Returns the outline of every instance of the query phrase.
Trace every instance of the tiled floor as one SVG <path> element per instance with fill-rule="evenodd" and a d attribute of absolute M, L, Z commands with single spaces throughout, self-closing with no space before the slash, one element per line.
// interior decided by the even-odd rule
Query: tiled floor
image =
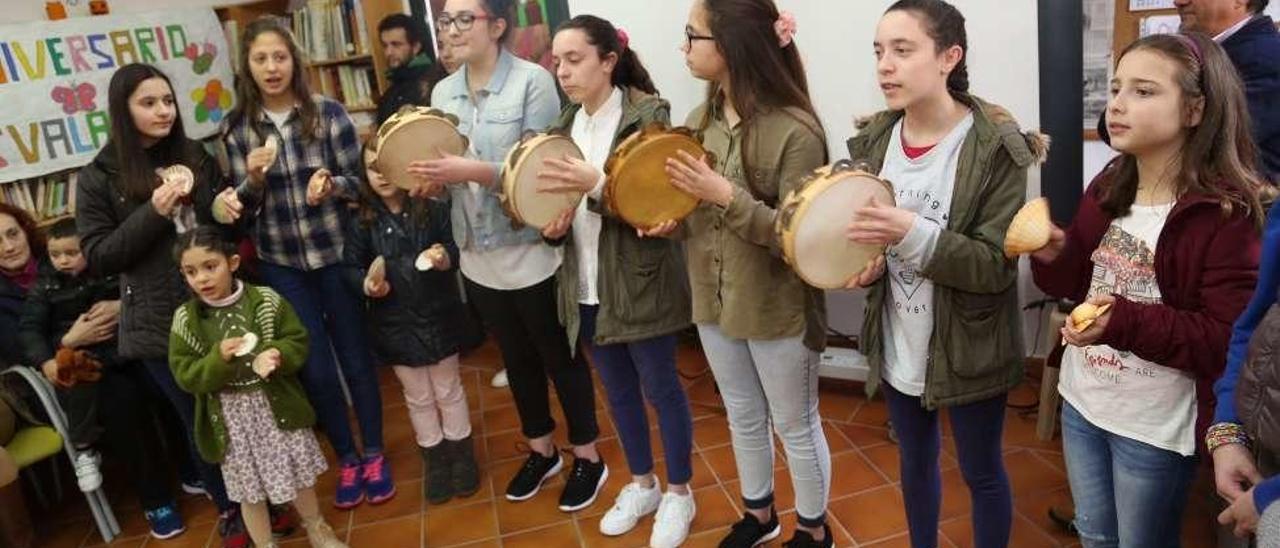
<path fill-rule="evenodd" d="M 630 477 L 599 387 L 597 401 L 603 430 L 600 448 L 612 469 L 606 490 L 592 507 L 571 515 L 555 508 L 561 479 L 531 501 L 511 504 L 501 497 L 508 479 L 521 463 L 517 418 L 508 391 L 490 388 L 486 382 L 499 363 L 495 349 L 486 347 L 464 359 L 464 375 L 484 478 L 479 493 L 438 506 L 426 506 L 421 493 L 422 468 L 398 385 L 388 370 L 382 376 L 386 443 L 400 494 L 381 506 L 363 506 L 348 512 L 332 510 L 333 474 L 323 478 L 319 491 L 330 524 L 354 547 L 489 546 L 553 548 L 568 547 L 645 546 L 651 520 L 646 520 L 627 536 L 605 539 L 598 531 L 598 520 Z M 832 523 L 839 546 L 909 546 L 898 479 L 897 448 L 889 442 L 885 426 L 887 412 L 881 400 L 867 402 L 858 385 L 823 383 L 821 406 L 833 458 Z M 1035 416 L 1010 409 L 1005 430 L 1005 456 L 1016 502 L 1011 545 L 1021 547 L 1070 546 L 1074 540 L 1055 529 L 1045 516 L 1049 506 L 1069 502 L 1060 442 L 1039 442 L 1035 436 Z M 694 489 L 698 510 L 687 547 L 715 546 L 741 512 L 728 429 L 709 373 L 687 382 L 694 409 L 695 430 Z M 180 503 L 190 529 L 183 536 L 167 541 L 149 540 L 137 503 L 118 495 L 116 511 L 125 532 L 112 546 L 184 547 L 217 546 L 212 506 L 200 498 L 187 498 Z M 941 545 L 971 547 L 970 504 L 949 437 L 944 438 Z M 41 547 L 95 546 L 101 543 L 82 499 L 71 495 L 58 507 L 37 518 Z M 1184 545 L 1212 546 L 1211 517 L 1203 494 L 1195 496 L 1184 525 Z M 773 546 L 790 537 L 795 521 L 792 492 L 780 450 L 775 477 L 778 501 L 786 532 Z M 697 347 L 681 348 L 680 365 L 684 373 L 695 376 L 706 369 Z M 1034 403 L 1036 390 L 1023 385 L 1011 397 L 1011 404 Z M 306 546 L 305 538 L 298 534 L 283 543 L 287 546 Z M 659 454 L 658 474 L 662 478 L 663 464 Z M 1208 492 L 1201 477 L 1201 493 Z"/>

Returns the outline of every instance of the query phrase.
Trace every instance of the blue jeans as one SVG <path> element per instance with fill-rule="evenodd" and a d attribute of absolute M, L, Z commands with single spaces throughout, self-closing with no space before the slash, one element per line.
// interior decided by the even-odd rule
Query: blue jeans
<path fill-rule="evenodd" d="M 204 484 L 205 489 L 212 499 L 220 512 L 225 512 L 233 509 L 237 506 L 228 499 L 219 466 L 205 461 L 199 455 L 194 438 L 194 398 L 177 385 L 167 360 L 161 359 L 142 360 L 149 375 L 177 413 L 184 429 L 186 448 L 194 462 L 197 472 Z"/>
<path fill-rule="evenodd" d="M 1108 432 L 1092 424 L 1069 403 L 1063 402 L 1062 429 L 1064 453 L 1075 510 L 1075 523 L 1084 548 L 1124 547 L 1157 548 L 1178 546 L 1183 512 L 1196 466 L 1196 459 Z"/>
<path fill-rule="evenodd" d="M 580 342 L 589 354 L 605 388 L 610 407 L 632 476 L 642 476 L 652 472 L 654 466 L 645 403 L 646 399 L 654 408 L 658 417 L 660 435 L 667 464 L 667 480 L 669 484 L 686 484 L 691 479 L 692 423 L 688 399 L 679 377 L 675 355 L 677 339 L 673 334 L 629 343 L 597 345 L 591 343 L 595 335 L 598 306 L 580 305 Z"/>
<path fill-rule="evenodd" d="M 382 453 L 382 406 L 377 377 L 373 368 L 361 321 L 363 312 L 356 297 L 342 278 L 342 266 L 338 265 L 307 271 L 260 262 L 258 268 L 264 281 L 288 300 L 309 333 L 309 357 L 299 375 L 316 415 L 340 461 L 349 463 L 359 458 L 354 439 L 347 417 L 347 404 L 342 389 L 343 380 L 350 392 L 366 455 Z M 335 350 L 340 361 L 335 362 Z M 339 376 L 339 362 L 341 366 L 341 380 Z"/>
<path fill-rule="evenodd" d="M 1002 456 L 1002 434 L 1007 394 L 948 408 L 960 469 L 970 492 L 974 538 L 974 546 L 979 548 L 1008 546 L 1012 521 L 1012 495 Z M 919 397 L 904 395 L 885 382 L 881 386 L 885 396 L 893 428 L 899 440 L 900 464 L 904 502 L 913 547 L 936 547 L 941 498 L 939 453 L 941 441 L 938 413 L 924 408 Z"/>

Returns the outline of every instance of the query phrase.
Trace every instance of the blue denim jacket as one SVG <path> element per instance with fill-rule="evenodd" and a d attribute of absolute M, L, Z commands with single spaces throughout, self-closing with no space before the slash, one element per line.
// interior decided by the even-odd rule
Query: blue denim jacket
<path fill-rule="evenodd" d="M 477 93 L 478 104 L 470 99 L 466 65 L 434 86 L 431 105 L 458 117 L 461 132 L 470 139 L 472 156 L 492 164 L 497 173 L 510 149 L 525 131 L 542 132 L 554 122 L 560 111 L 560 103 L 553 76 L 539 65 L 520 59 L 505 49 L 500 53 L 494 73 L 487 85 Z M 505 246 L 541 241 L 541 232 L 529 227 L 515 228 L 502 207 L 499 196 L 500 186 L 486 187 L 483 192 L 479 214 L 471 219 L 464 213 L 462 193 L 471 192 L 470 185 L 450 184 L 452 230 L 459 248 L 486 251 Z"/>

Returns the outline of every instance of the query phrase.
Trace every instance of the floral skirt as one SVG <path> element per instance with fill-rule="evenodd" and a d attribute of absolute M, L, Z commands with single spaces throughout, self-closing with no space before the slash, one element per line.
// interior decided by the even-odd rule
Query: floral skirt
<path fill-rule="evenodd" d="M 281 430 L 276 424 L 274 415 L 265 393 L 260 389 L 222 392 L 219 396 L 228 436 L 227 450 L 221 467 L 229 500 L 252 504 L 267 501 L 273 504 L 282 504 L 293 500 L 298 490 L 313 487 L 317 479 L 327 468 L 326 460 L 311 429 Z"/>

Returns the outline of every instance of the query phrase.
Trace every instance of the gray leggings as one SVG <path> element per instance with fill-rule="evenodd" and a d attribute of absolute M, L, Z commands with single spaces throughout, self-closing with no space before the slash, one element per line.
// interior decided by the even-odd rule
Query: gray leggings
<path fill-rule="evenodd" d="M 736 464 L 739 473 L 744 504 L 749 509 L 766 509 L 773 505 L 773 457 L 772 430 L 776 429 L 785 449 L 800 523 L 807 527 L 818 527 L 824 523 L 831 478 L 830 454 L 818 411 L 818 355 L 803 345 L 802 337 L 774 340 L 746 340 L 730 338 L 714 325 L 699 324 L 698 328 L 703 347 L 726 408 Z"/>

